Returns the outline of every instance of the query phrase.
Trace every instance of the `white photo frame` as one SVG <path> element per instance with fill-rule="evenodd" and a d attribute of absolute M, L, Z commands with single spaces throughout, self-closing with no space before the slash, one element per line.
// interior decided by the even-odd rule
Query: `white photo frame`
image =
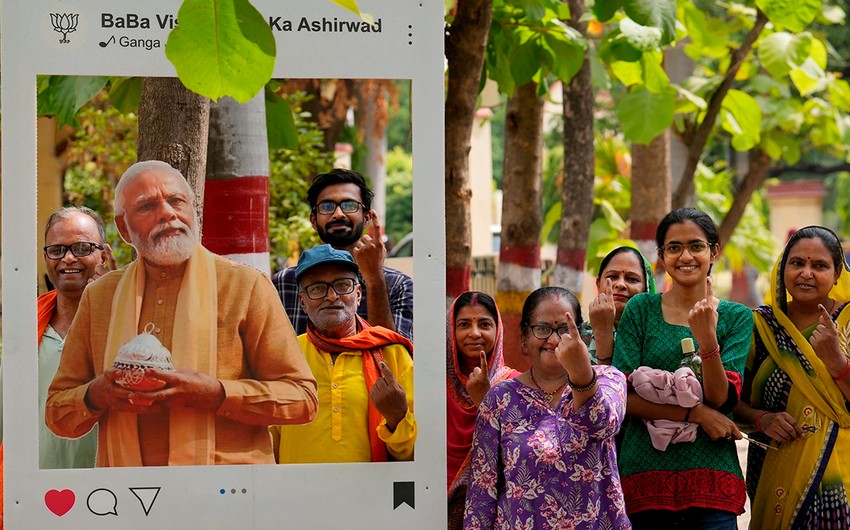
<path fill-rule="evenodd" d="M 427 332 L 443 328 L 445 320 L 445 244 L 443 186 L 443 3 L 435 0 L 358 0 L 359 8 L 381 22 L 381 32 L 298 31 L 296 22 L 289 31 L 276 23 L 277 57 L 273 78 L 350 78 L 411 79 L 415 225 L 414 300 L 416 348 L 415 397 L 419 434 L 414 462 L 348 464 L 223 466 L 41 470 L 38 466 L 35 278 L 37 269 L 36 234 L 41 230 L 36 221 L 36 76 L 40 74 L 134 76 L 176 76 L 164 54 L 164 45 L 180 0 L 91 0 L 68 2 L 61 0 L 6 0 L 2 5 L 2 197 L 3 305 L 6 310 L 3 326 L 5 485 L 5 524 L 10 528 L 382 528 L 438 528 L 446 525 L 445 386 L 442 333 Z M 264 17 L 291 20 L 357 20 L 356 16 L 328 0 L 251 0 Z M 104 13 L 129 21 L 132 15 L 150 20 L 150 27 L 104 27 Z M 50 13 L 76 15 L 75 31 L 63 34 L 55 29 Z M 122 46 L 120 37 L 151 43 L 142 47 Z"/>

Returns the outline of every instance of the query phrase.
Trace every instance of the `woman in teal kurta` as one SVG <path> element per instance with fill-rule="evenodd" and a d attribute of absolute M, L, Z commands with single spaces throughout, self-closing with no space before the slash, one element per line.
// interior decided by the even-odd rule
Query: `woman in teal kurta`
<path fill-rule="evenodd" d="M 708 275 L 719 254 L 719 244 L 716 226 L 704 212 L 691 208 L 684 208 L 672 212 L 660 222 L 656 238 L 660 257 L 671 279 L 671 288 L 664 294 L 643 293 L 631 298 L 625 309 L 617 329 L 613 365 L 628 375 L 641 365 L 673 372 L 678 368 L 682 357 L 681 339 L 690 337 L 697 343 L 703 362 L 704 402 L 692 409 L 646 402 L 630 392 L 619 465 L 628 513 L 635 528 L 662 528 L 684 523 L 694 530 L 706 528 L 735 528 L 736 516 L 744 511 L 745 487 L 733 439 L 742 437 L 729 416 L 740 394 L 743 371 L 751 337 L 753 321 L 751 311 L 742 305 L 718 300 L 714 297 Z M 696 422 L 700 427 L 695 442 L 672 444 L 663 453 L 653 447 L 643 419 L 664 419 Z"/>

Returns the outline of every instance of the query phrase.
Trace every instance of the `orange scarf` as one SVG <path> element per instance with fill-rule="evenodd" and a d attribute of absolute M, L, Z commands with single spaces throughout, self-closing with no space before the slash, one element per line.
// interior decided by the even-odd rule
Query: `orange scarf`
<path fill-rule="evenodd" d="M 354 335 L 338 339 L 323 336 L 308 320 L 307 329 L 307 339 L 319 350 L 332 354 L 353 351 L 362 351 L 364 376 L 368 393 L 381 375 L 379 364 L 383 359 L 382 346 L 394 344 L 399 344 L 405 347 L 412 357 L 413 353 L 413 343 L 405 337 L 391 330 L 378 326 L 370 326 L 361 316 L 356 316 L 358 332 Z M 373 462 L 381 462 L 389 460 L 386 445 L 377 435 L 377 429 L 384 418 L 369 399 L 368 418 L 370 449 Z"/>
<path fill-rule="evenodd" d="M 57 304 L 57 290 L 52 290 L 38 297 L 37 302 L 37 329 L 38 345 L 40 345 L 43 335 L 51 319 Z"/>

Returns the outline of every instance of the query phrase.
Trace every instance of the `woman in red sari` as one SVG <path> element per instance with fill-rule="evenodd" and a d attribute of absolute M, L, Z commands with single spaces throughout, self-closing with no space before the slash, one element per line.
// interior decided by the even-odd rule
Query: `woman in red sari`
<path fill-rule="evenodd" d="M 468 482 L 469 457 L 478 408 L 489 388 L 498 381 L 514 377 L 519 373 L 504 365 L 502 348 L 503 332 L 501 318 L 493 298 L 483 292 L 469 291 L 457 297 L 447 313 L 446 355 L 447 393 L 448 526 L 449 530 L 462 528 L 465 499 Z"/>

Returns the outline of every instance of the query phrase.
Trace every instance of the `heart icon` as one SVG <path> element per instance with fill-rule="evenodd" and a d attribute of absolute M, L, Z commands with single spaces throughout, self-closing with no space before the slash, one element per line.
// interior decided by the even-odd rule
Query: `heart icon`
<path fill-rule="evenodd" d="M 44 501 L 47 507 L 51 512 L 60 517 L 66 514 L 73 506 L 75 502 L 75 495 L 73 491 L 69 489 L 59 490 L 52 489 L 47 491 L 44 497 Z"/>

